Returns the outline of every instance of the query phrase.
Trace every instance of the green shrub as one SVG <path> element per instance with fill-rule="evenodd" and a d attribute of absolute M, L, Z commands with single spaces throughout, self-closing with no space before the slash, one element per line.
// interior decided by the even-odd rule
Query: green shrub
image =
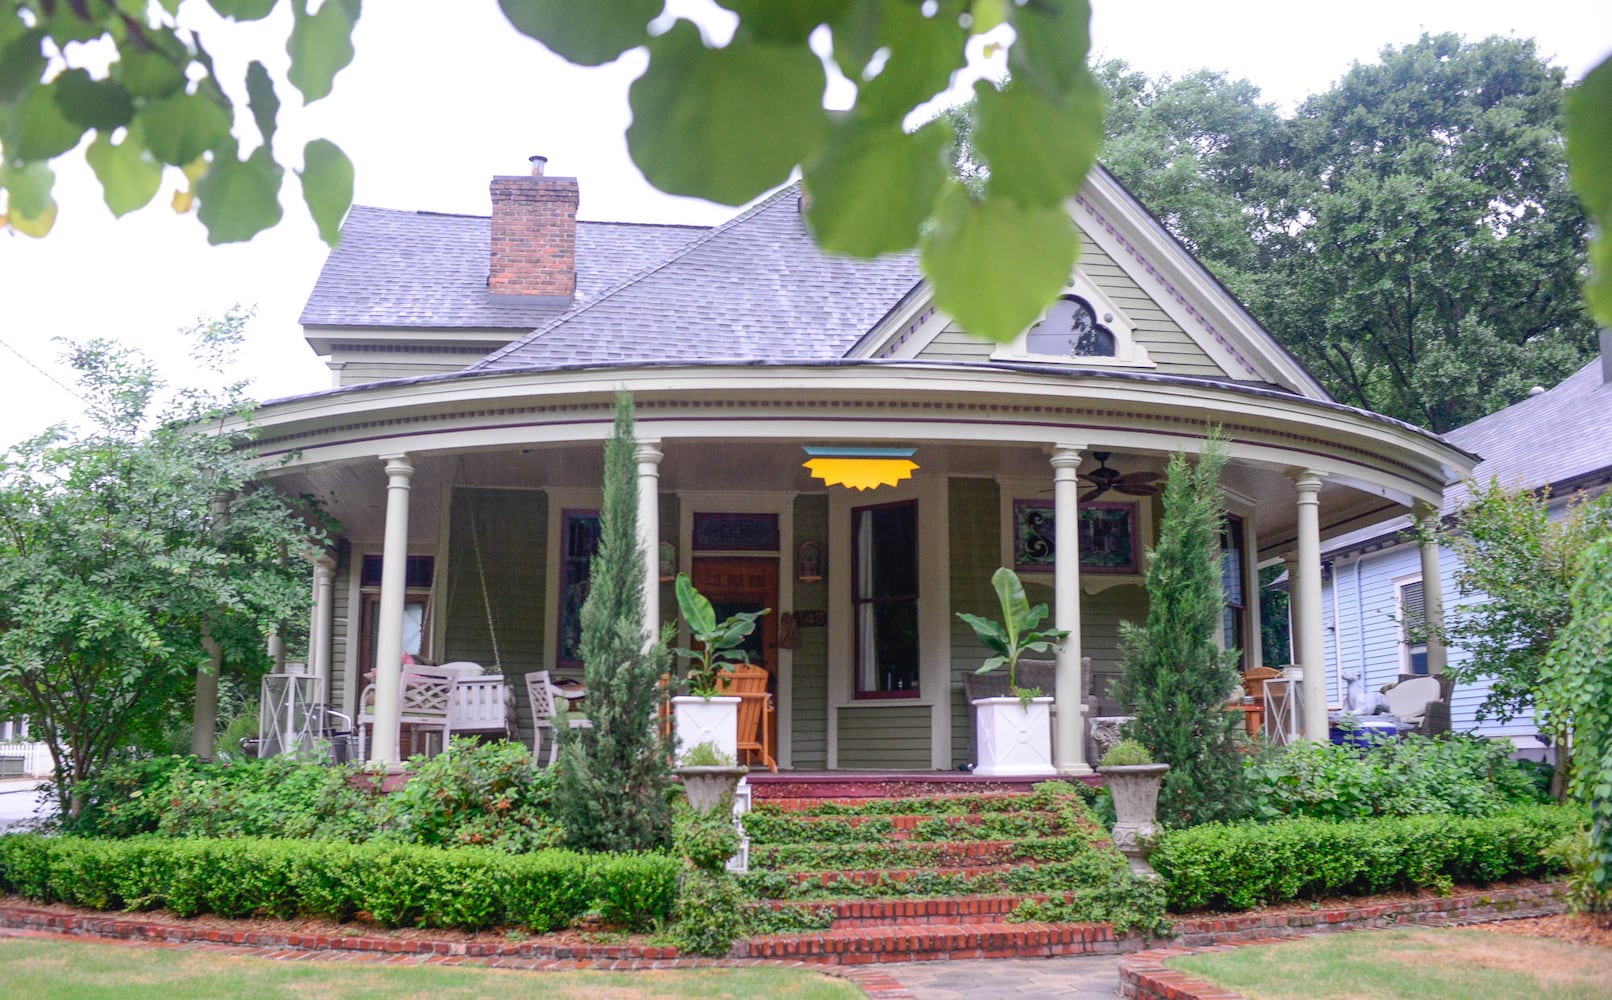
<path fill-rule="evenodd" d="M 1566 901 L 1571 913 L 1612 914 L 1612 889 L 1596 883 L 1591 839 L 1588 830 L 1579 830 L 1557 840 L 1547 851 L 1548 857 L 1562 866 L 1568 874 Z"/>
<path fill-rule="evenodd" d="M 1100 766 L 1106 767 L 1143 765 L 1156 763 L 1150 751 L 1141 743 L 1133 739 L 1125 739 L 1119 741 L 1101 757 Z"/>
<path fill-rule="evenodd" d="M 1531 776 L 1509 759 L 1510 745 L 1478 738 L 1457 736 L 1435 739 L 1411 737 L 1373 742 L 1368 750 L 1303 740 L 1249 759 L 1246 769 L 1259 818 L 1270 819 L 1285 815 L 1329 819 L 1346 819 L 1376 816 L 1444 815 L 1467 816 L 1491 815 L 1516 805 L 1540 801 L 1537 788 Z"/>
<path fill-rule="evenodd" d="M 1160 879 L 1139 876 L 1131 871 L 1123 858 L 1116 854 L 1106 853 L 1094 856 L 1080 887 L 1061 894 L 1055 894 L 1045 902 L 1024 902 L 1007 917 L 1010 922 L 1096 922 L 1112 924 L 1116 933 L 1139 932 L 1151 938 L 1169 933 L 1170 924 L 1166 916 L 1166 891 Z"/>
<path fill-rule="evenodd" d="M 731 795 L 724 795 L 717 805 L 708 812 L 701 814 L 683 806 L 674 812 L 674 852 L 685 858 L 696 868 L 711 872 L 719 872 L 725 869 L 726 863 L 739 849 L 739 837 L 733 823 Z"/>
<path fill-rule="evenodd" d="M 592 909 L 618 925 L 639 928 L 665 921 L 671 915 L 680 863 L 668 855 L 596 856 L 551 849 L 517 856 L 489 848 L 439 848 L 379 843 L 363 845 L 247 838 L 90 840 L 73 837 L 0 836 L 0 890 L 43 902 L 60 902 L 97 909 L 144 909 L 164 906 L 183 918 L 209 912 L 224 917 L 271 916 L 286 919 L 299 916 L 346 920 L 365 912 L 384 926 L 422 926 L 472 930 L 511 924 L 536 932 L 560 929 Z"/>
<path fill-rule="evenodd" d="M 728 953 L 734 940 L 744 929 L 743 899 L 738 882 L 725 872 L 712 872 L 691 868 L 684 873 L 679 887 L 670 930 L 672 939 L 681 952 L 696 955 L 720 957 Z"/>
<path fill-rule="evenodd" d="M 1484 883 L 1558 873 L 1563 865 L 1544 854 L 1550 844 L 1582 824 L 1582 815 L 1571 809 L 1532 805 L 1489 817 L 1418 816 L 1337 822 L 1298 817 L 1265 824 L 1207 825 L 1164 833 L 1149 861 L 1165 881 L 1171 911 L 1214 908 L 1241 910 L 1303 898 L 1367 895 L 1394 890 L 1447 889 L 1455 882 Z"/>
<path fill-rule="evenodd" d="M 380 801 L 377 813 L 386 838 L 430 846 L 490 846 L 509 853 L 522 853 L 557 845 L 561 834 L 552 817 L 554 778 L 548 769 L 532 767 L 530 751 L 520 743 L 501 741 L 483 744 L 468 738 L 454 738 L 447 754 L 411 758 L 412 775 L 406 784 Z"/>

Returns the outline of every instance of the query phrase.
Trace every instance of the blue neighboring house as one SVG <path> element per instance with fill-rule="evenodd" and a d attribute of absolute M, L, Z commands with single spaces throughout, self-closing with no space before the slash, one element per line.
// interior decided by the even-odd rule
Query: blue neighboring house
<path fill-rule="evenodd" d="M 1548 391 L 1536 390 L 1529 398 L 1443 435 L 1448 442 L 1482 457 L 1472 477 L 1481 484 L 1497 478 L 1505 486 L 1551 487 L 1553 511 L 1560 511 L 1577 492 L 1600 493 L 1612 482 L 1612 333 L 1601 331 L 1601 356 Z M 1331 539 L 1323 544 L 1323 601 L 1329 705 L 1341 704 L 1344 676 L 1359 670 L 1365 692 L 1374 692 L 1402 674 L 1426 673 L 1426 646 L 1412 642 L 1403 624 L 1420 616 L 1425 593 L 1418 547 L 1408 535 L 1409 518 Z M 1497 738 L 1512 738 L 1521 750 L 1541 746 L 1531 713 L 1500 723 L 1492 719 L 1478 722 L 1475 715 L 1488 690 L 1482 682 L 1457 685 L 1452 698 L 1452 729 Z M 1453 581 L 1459 565 L 1448 548 L 1441 550 L 1440 568 L 1443 603 L 1447 611 L 1458 603 Z M 1442 510 L 1446 517 L 1463 507 L 1471 496 L 1466 483 L 1446 488 Z M 1460 664 L 1467 654 L 1454 646 L 1447 651 L 1450 664 Z"/>

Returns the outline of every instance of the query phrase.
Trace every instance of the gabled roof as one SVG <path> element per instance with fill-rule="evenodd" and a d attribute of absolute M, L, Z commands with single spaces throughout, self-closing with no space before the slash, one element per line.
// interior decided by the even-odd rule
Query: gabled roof
<path fill-rule="evenodd" d="M 1480 456 L 1470 481 L 1485 484 L 1496 479 L 1505 487 L 1537 488 L 1549 484 L 1555 488 L 1555 494 L 1612 479 L 1612 387 L 1603 376 L 1603 360 L 1598 357 L 1550 389 L 1443 434 L 1447 442 Z M 1323 554 L 1334 555 L 1393 544 L 1411 527 L 1410 517 L 1403 517 L 1335 538 L 1323 544 Z M 1471 497 L 1466 481 L 1445 488 L 1442 515 L 1448 517 L 1463 508 Z"/>
<path fill-rule="evenodd" d="M 342 243 L 329 255 L 301 316 L 303 326 L 518 329 L 526 331 L 546 323 L 573 304 L 490 295 L 487 290 L 491 222 L 488 217 L 404 211 L 354 205 L 344 224 Z M 704 234 L 708 227 L 581 221 L 577 223 L 577 302 L 583 303 Z"/>
<path fill-rule="evenodd" d="M 863 260 L 825 254 L 812 242 L 800 210 L 800 185 L 789 186 L 600 295 L 579 304 L 532 333 L 469 367 L 470 371 L 546 368 L 603 362 L 730 361 L 799 361 L 839 359 L 919 282 L 916 253 Z"/>

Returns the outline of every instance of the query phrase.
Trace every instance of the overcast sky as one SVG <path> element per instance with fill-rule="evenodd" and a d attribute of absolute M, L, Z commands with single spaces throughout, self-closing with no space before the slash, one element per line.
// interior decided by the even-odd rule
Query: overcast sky
<path fill-rule="evenodd" d="M 593 71 L 572 67 L 508 27 L 493 0 L 389 0 L 367 4 L 355 37 L 356 59 L 337 77 L 333 96 L 302 110 L 296 93 L 284 93 L 277 151 L 294 164 L 304 140 L 322 135 L 340 144 L 356 164 L 356 202 L 391 208 L 487 214 L 490 177 L 525 172 L 530 154 L 548 155 L 550 174 L 579 177 L 584 219 L 716 223 L 734 210 L 657 193 L 640 178 L 625 152 L 626 88 L 643 67 L 641 52 Z M 297 318 L 325 256 L 292 177 L 282 192 L 286 219 L 249 244 L 210 248 L 200 224 L 167 209 L 171 180 L 148 209 L 113 221 L 79 148 L 56 163 L 60 219 L 45 241 L 0 234 L 0 446 L 78 413 L 52 337 L 112 336 L 150 351 L 175 381 L 187 378 L 178 330 L 238 303 L 257 307 L 242 362 L 260 399 L 326 388 L 331 376 L 302 340 Z M 1150 74 L 1180 74 L 1206 67 L 1249 79 L 1285 110 L 1336 81 L 1355 62 L 1372 62 L 1384 46 L 1411 43 L 1423 32 L 1458 32 L 1473 40 L 1495 34 L 1536 38 L 1542 53 L 1575 81 L 1612 50 L 1612 14 L 1604 0 L 1539 0 L 1526 4 L 1485 0 L 1365 0 L 1334 4 L 1249 0 L 1226 3 L 1094 0 L 1093 44 L 1099 57 L 1123 59 Z M 283 57 L 285 22 L 256 26 L 223 25 L 202 34 L 227 85 L 242 79 L 248 59 Z M 210 14 L 201 0 L 187 0 L 181 21 L 203 27 Z"/>

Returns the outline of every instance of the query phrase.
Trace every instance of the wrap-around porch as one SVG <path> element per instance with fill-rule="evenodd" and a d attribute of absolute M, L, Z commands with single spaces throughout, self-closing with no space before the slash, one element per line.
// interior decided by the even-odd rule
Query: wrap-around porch
<path fill-rule="evenodd" d="M 775 706 L 771 753 L 783 770 L 952 770 L 972 760 L 972 720 L 962 681 L 985 656 L 957 611 L 996 616 L 989 576 L 999 564 L 1018 568 L 1034 602 L 1047 602 L 1057 627 L 1070 630 L 1055 670 L 1054 762 L 1062 774 L 1087 774 L 1086 702 L 1100 715 L 1121 713 L 1107 686 L 1118 674 L 1118 623 L 1147 613 L 1142 568 L 1159 511 L 1150 490 L 1171 448 L 1201 448 L 1206 427 L 1113 410 L 1101 425 L 1072 422 L 1053 406 L 980 407 L 952 402 L 781 403 L 700 392 L 701 399 L 640 395 L 637 460 L 640 534 L 648 579 L 646 625 L 676 620 L 671 579 L 687 572 L 722 612 L 769 607 L 749 652 L 767 669 Z M 498 427 L 500 411 L 442 415 L 361 444 L 324 431 L 300 435 L 300 456 L 281 475 L 282 487 L 321 496 L 342 524 L 341 543 L 317 563 L 309 661 L 331 705 L 352 716 L 368 673 L 374 670 L 377 719 L 393 718 L 404 659 L 479 662 L 524 700 L 522 675 L 539 670 L 580 679 L 575 643 L 597 515 L 607 403 L 597 395 L 590 404 L 552 408 L 569 416 Z M 1244 667 L 1260 666 L 1258 566 L 1285 559 L 1293 580 L 1293 663 L 1319 665 L 1304 673 L 1304 734 L 1326 738 L 1326 687 L 1320 618 L 1320 538 L 1434 502 L 1433 473 L 1379 460 L 1347 435 L 1335 444 L 1309 433 L 1302 448 L 1276 428 L 1228 412 L 1225 644 L 1243 649 Z M 865 491 L 826 484 L 806 470 L 806 446 L 894 445 L 913 449 L 911 478 Z M 376 725 L 372 758 L 395 761 L 400 753 L 396 726 Z M 1119 472 L 1132 491 L 1098 490 L 1091 474 L 1100 467 Z M 525 704 L 513 713 L 521 738 L 532 739 Z M 1437 573 L 1437 549 L 1427 548 L 1423 567 Z M 1414 437 L 1378 419 L 1387 437 Z"/>

